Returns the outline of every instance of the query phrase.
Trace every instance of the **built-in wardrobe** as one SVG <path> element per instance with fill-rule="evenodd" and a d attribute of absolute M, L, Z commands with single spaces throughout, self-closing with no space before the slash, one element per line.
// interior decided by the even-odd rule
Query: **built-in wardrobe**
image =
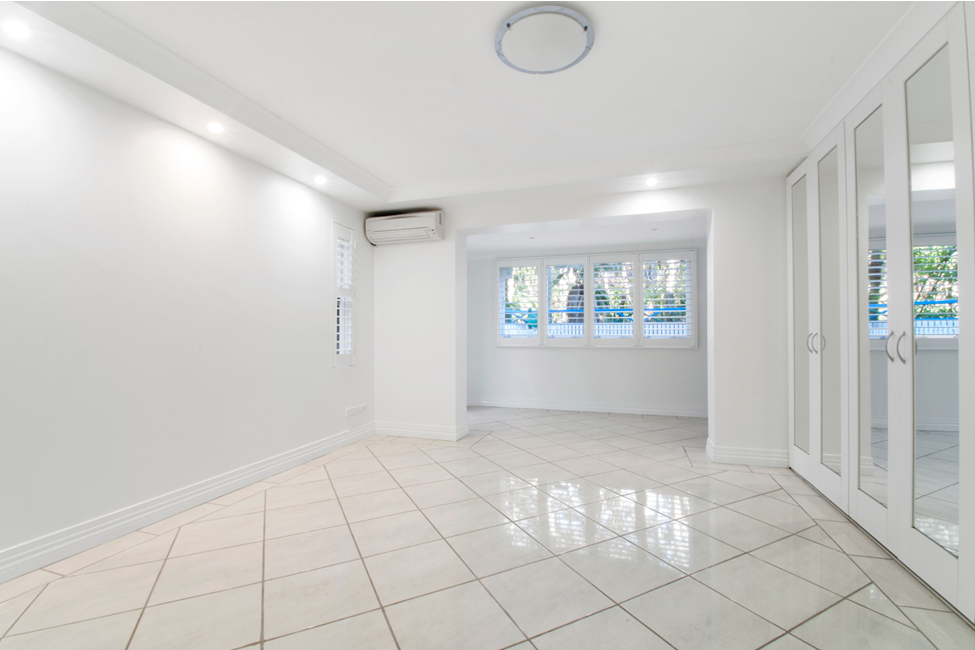
<path fill-rule="evenodd" d="M 975 28 L 975 8 L 958 4 L 945 16 L 787 179 L 790 256 L 790 463 L 794 469 L 969 619 L 975 619 L 975 217 L 973 202 L 972 121 L 972 47 L 965 33 Z"/>

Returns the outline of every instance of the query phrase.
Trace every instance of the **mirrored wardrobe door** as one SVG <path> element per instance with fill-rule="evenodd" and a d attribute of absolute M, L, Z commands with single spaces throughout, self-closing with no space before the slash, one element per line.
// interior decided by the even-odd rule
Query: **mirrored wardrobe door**
<path fill-rule="evenodd" d="M 886 228 L 887 220 L 884 163 L 884 114 L 882 106 L 877 108 L 854 129 L 857 236 L 857 305 L 858 383 L 859 403 L 857 439 L 857 489 L 885 509 L 888 503 L 889 396 L 888 367 L 893 360 L 884 350 L 893 334 L 888 331 Z"/>
<path fill-rule="evenodd" d="M 906 365 L 905 355 L 913 355 L 914 412 L 913 459 L 913 527 L 956 556 L 959 546 L 959 313 L 958 251 L 956 233 L 955 166 L 949 51 L 945 46 L 908 80 L 906 85 L 910 179 L 912 331 L 898 332 L 895 347 L 899 359 Z"/>
<path fill-rule="evenodd" d="M 820 366 L 820 463 L 837 475 L 841 475 L 842 391 L 841 341 L 842 331 L 841 324 L 842 298 L 841 278 L 842 274 L 841 239 L 843 232 L 841 225 L 839 165 L 840 160 L 838 148 L 834 147 L 818 162 L 819 252 L 820 291 L 818 336 L 814 335 L 814 348 L 818 354 Z"/>
<path fill-rule="evenodd" d="M 807 188 L 807 176 L 803 175 L 791 187 L 792 235 L 793 302 L 793 432 L 793 444 L 804 453 L 809 454 L 810 422 L 810 370 L 812 350 L 809 305 L 810 298 L 809 279 Z"/>

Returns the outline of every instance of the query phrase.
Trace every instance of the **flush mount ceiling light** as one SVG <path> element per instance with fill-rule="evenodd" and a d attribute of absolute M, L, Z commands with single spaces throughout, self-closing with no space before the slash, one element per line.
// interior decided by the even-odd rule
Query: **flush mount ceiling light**
<path fill-rule="evenodd" d="M 215 134 L 220 134 L 224 132 L 224 128 L 222 124 L 216 122 L 212 122 L 207 127 L 209 131 Z"/>
<path fill-rule="evenodd" d="M 653 187 L 657 185 L 658 183 L 658 179 L 654 177 L 651 177 L 646 180 L 646 185 L 649 187 Z"/>
<path fill-rule="evenodd" d="M 565 70 L 577 64 L 589 54 L 594 41 L 594 30 L 588 19 L 578 12 L 561 6 L 548 5 L 530 8 L 515 14 L 502 23 L 495 36 L 495 49 L 498 56 L 509 67 L 528 74 L 551 74 Z"/>
<path fill-rule="evenodd" d="M 314 183 L 318 185 L 323 185 L 327 182 L 327 178 L 323 175 L 319 175 L 314 177 Z"/>
<path fill-rule="evenodd" d="M 9 37 L 15 40 L 24 41 L 30 38 L 32 34 L 31 30 L 23 23 L 17 20 L 9 19 L 3 23 L 3 32 Z"/>

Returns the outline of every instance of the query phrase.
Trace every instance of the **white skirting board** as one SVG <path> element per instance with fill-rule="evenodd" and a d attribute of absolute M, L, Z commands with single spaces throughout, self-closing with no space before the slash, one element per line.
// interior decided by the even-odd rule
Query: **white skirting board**
<path fill-rule="evenodd" d="M 714 446 L 710 437 L 706 444 L 706 452 L 711 461 L 717 463 L 747 465 L 766 467 L 780 467 L 785 468 L 789 467 L 789 456 L 787 450 L 776 450 L 728 447 L 720 447 Z"/>
<path fill-rule="evenodd" d="M 507 408 L 523 408 L 541 410 L 549 410 L 579 412 L 592 412 L 687 417 L 704 418 L 708 417 L 707 407 L 655 406 L 588 404 L 582 402 L 560 403 L 551 403 L 531 401 L 519 401 L 484 399 L 471 400 L 467 401 L 469 406 L 481 406 Z"/>
<path fill-rule="evenodd" d="M 468 423 L 458 426 L 431 425 L 385 422 L 374 422 L 376 435 L 382 435 L 413 438 L 453 441 L 459 440 L 469 433 Z"/>
<path fill-rule="evenodd" d="M 152 524 L 261 480 L 329 453 L 373 434 L 373 422 L 356 428 L 340 432 L 291 450 L 182 488 L 14 546 L 0 551 L 0 583 L 61 560 Z"/>

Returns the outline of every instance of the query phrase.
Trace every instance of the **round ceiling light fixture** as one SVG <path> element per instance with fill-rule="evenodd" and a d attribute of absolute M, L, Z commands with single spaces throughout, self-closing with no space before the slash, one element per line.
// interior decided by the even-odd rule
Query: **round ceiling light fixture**
<path fill-rule="evenodd" d="M 646 179 L 646 185 L 649 187 L 653 187 L 657 185 L 659 180 L 655 177 L 650 177 Z"/>
<path fill-rule="evenodd" d="M 551 74 L 565 70 L 577 64 L 589 54 L 594 41 L 594 30 L 588 19 L 579 12 L 558 5 L 547 5 L 535 7 L 516 13 L 501 24 L 495 36 L 495 49 L 498 56 L 509 67 L 528 74 Z"/>

